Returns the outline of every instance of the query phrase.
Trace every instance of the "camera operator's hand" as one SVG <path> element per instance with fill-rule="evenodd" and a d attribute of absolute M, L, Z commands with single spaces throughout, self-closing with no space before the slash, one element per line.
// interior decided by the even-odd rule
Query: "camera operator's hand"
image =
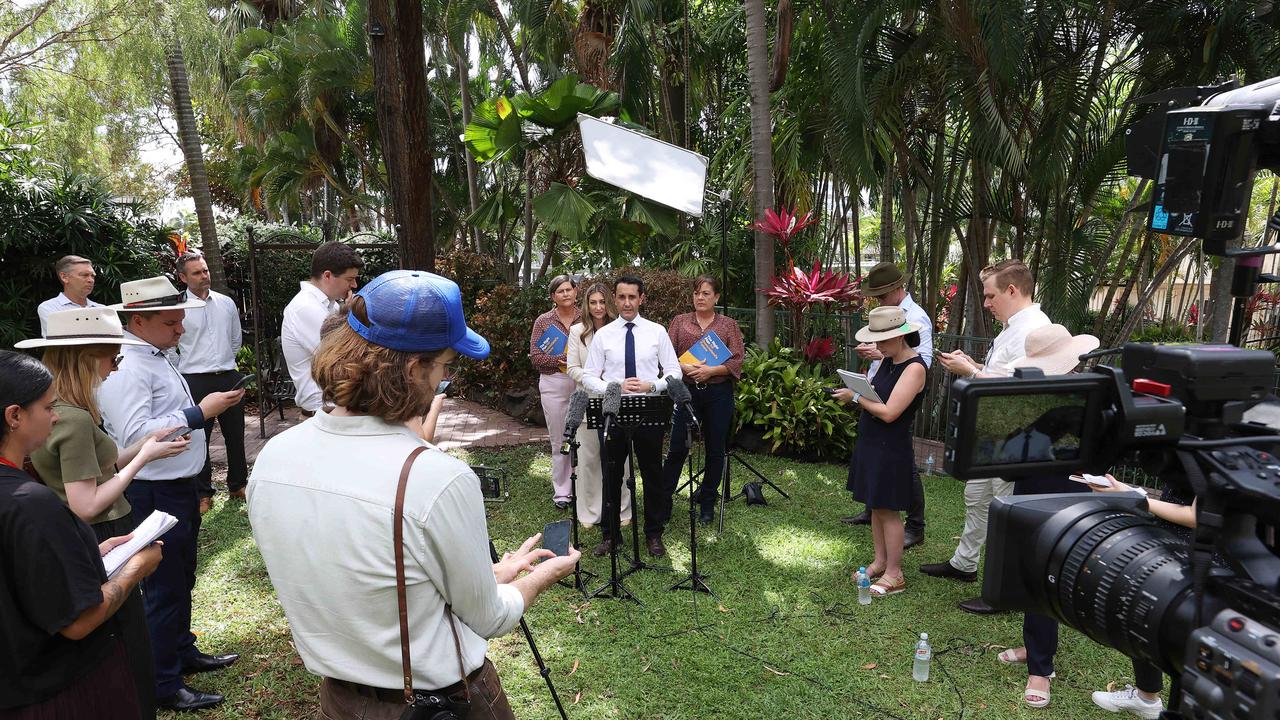
<path fill-rule="evenodd" d="M 527 539 L 517 551 L 504 554 L 499 562 L 494 564 L 493 569 L 496 581 L 500 584 L 509 584 L 523 573 L 533 571 L 539 562 L 547 559 L 556 557 L 552 551 L 537 547 L 543 536 L 539 533 Z"/>

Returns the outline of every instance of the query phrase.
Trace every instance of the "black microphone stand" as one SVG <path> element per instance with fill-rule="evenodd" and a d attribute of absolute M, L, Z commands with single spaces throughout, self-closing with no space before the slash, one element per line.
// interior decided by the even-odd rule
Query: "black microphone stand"
<path fill-rule="evenodd" d="M 530 648 L 539 669 L 539 673 L 545 681 L 557 709 L 562 720 L 567 720 L 567 714 L 562 704 L 551 678 L 551 670 L 546 664 L 537 647 L 526 620 L 522 615 L 519 622 L 520 626 Z M 499 562 L 499 555 L 491 538 L 489 544 L 491 558 L 494 563 Z"/>
<path fill-rule="evenodd" d="M 575 433 L 568 443 L 571 466 L 571 484 L 570 497 L 572 524 L 572 546 L 580 549 L 580 539 L 579 535 L 580 521 L 577 506 L 577 482 L 578 450 L 580 446 Z M 573 588 L 584 595 L 584 599 L 587 595 L 587 589 L 583 577 L 592 578 L 596 577 L 595 573 L 581 568 L 581 557 L 575 564 Z"/>
<path fill-rule="evenodd" d="M 693 423 L 689 422 L 686 426 L 689 440 L 689 451 L 687 460 L 690 479 L 689 484 L 689 505 L 690 549 L 691 555 L 690 574 L 684 579 L 670 587 L 671 590 L 686 589 L 695 592 L 705 592 L 718 600 L 718 596 L 712 591 L 705 581 L 706 576 L 699 572 L 697 561 L 697 545 L 698 505 L 696 499 L 697 494 L 692 479 L 695 475 L 692 447 L 696 435 Z M 704 454 L 703 473 L 706 466 L 705 459 L 706 445 L 703 441 Z"/>

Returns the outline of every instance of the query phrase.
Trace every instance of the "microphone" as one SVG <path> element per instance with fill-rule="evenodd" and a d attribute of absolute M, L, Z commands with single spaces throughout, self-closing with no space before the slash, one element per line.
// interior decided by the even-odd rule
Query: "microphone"
<path fill-rule="evenodd" d="M 577 389 L 570 397 L 566 419 L 564 436 L 560 452 L 564 455 L 570 454 L 570 447 L 587 409 L 589 404 L 587 393 L 581 389 Z"/>
<path fill-rule="evenodd" d="M 602 399 L 602 414 L 604 417 L 604 425 L 603 432 L 607 438 L 612 425 L 616 420 L 621 408 L 622 385 L 617 382 L 610 382 Z"/>
<path fill-rule="evenodd" d="M 668 396 L 677 404 L 683 407 L 690 421 L 694 426 L 696 432 L 701 433 L 701 424 L 694 411 L 690 392 L 682 380 L 670 374 L 665 380 Z"/>

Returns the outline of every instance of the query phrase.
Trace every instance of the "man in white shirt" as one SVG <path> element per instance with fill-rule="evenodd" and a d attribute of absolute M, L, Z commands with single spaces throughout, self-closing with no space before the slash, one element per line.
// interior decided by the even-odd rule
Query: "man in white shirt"
<path fill-rule="evenodd" d="M 1011 364 L 1025 355 L 1025 340 L 1028 332 L 1052 323 L 1033 300 L 1034 278 L 1029 268 L 1021 260 L 1005 260 L 982 270 L 984 306 L 1004 327 L 994 341 L 985 363 L 979 364 L 960 350 L 936 354 L 939 362 L 950 372 L 960 377 L 1006 377 L 1012 375 Z M 919 569 L 925 574 L 964 581 L 976 580 L 979 556 L 986 539 L 989 507 L 993 498 L 1010 495 L 1014 485 L 999 478 L 968 480 L 965 491 L 965 525 L 959 544 L 952 558 L 946 562 L 922 565 Z M 959 602 L 960 609 L 981 614 L 991 614 L 995 610 L 979 597 Z"/>
<path fill-rule="evenodd" d="M 126 337 L 143 341 L 146 345 L 123 345 L 121 366 L 104 381 L 97 393 L 105 430 L 119 447 L 127 447 L 146 435 L 178 425 L 190 428 L 190 444 L 180 455 L 153 461 L 138 471 L 125 493 L 136 519 L 141 521 L 158 509 L 175 517 L 178 524 L 165 534 L 163 559 L 144 585 L 145 605 L 155 664 L 157 701 L 161 707 L 178 710 L 198 710 L 221 703 L 223 696 L 192 689 L 185 684 L 183 675 L 221 669 L 236 661 L 238 654 L 212 656 L 197 650 L 191 629 L 191 593 L 196 580 L 197 537 L 200 526 L 196 479 L 206 459 L 205 423 L 242 400 L 243 391 L 210 393 L 198 403 L 192 398 L 188 385 L 164 353 L 178 345 L 187 308 L 199 312 L 205 303 L 179 293 L 165 277 L 126 282 L 121 287 L 123 303 L 113 306 L 126 321 Z"/>
<path fill-rule="evenodd" d="M 364 265 L 363 261 L 354 249 L 337 241 L 321 244 L 313 253 L 310 279 L 300 282 L 300 290 L 285 308 L 281 328 L 281 347 L 295 390 L 295 402 L 305 418 L 313 416 L 322 406 L 322 393 L 311 374 L 312 360 L 320 341 L 320 327 L 325 318 L 338 310 L 340 302 L 344 301 L 356 290 L 358 276 Z"/>
<path fill-rule="evenodd" d="M 682 377 L 679 362 L 666 329 L 638 315 L 645 298 L 643 280 L 636 276 L 624 275 L 614 281 L 614 301 L 620 317 L 596 332 L 587 354 L 582 377 L 583 386 L 592 393 L 604 393 L 611 382 L 620 383 L 623 393 L 658 393 L 666 390 L 666 376 Z M 592 552 L 597 556 L 608 554 L 620 537 L 619 514 L 623 468 L 630 448 L 634 449 L 644 488 L 644 526 L 647 548 L 651 555 L 662 557 L 666 552 L 662 535 L 671 516 L 674 485 L 666 486 L 662 471 L 664 428 L 633 428 L 628 443 L 626 434 L 620 431 L 611 432 L 604 445 L 604 505 L 607 509 L 605 539 Z"/>
<path fill-rule="evenodd" d="M 185 331 L 179 341 L 179 369 L 189 386 L 194 400 L 198 403 L 211 392 L 225 392 L 234 390 L 242 376 L 237 370 L 236 356 L 242 344 L 242 330 L 239 311 L 232 298 L 212 290 L 210 273 L 204 256 L 198 251 L 188 251 L 177 259 L 178 278 L 186 285 L 187 296 L 206 302 L 204 309 L 184 317 Z M 248 475 L 244 444 L 244 416 L 243 403 L 238 403 L 217 416 L 216 421 L 222 432 L 228 461 L 227 489 L 230 497 L 244 499 Z M 215 492 L 211 482 L 211 465 L 206 452 L 206 461 L 198 476 L 201 514 L 210 510 Z M 204 428 L 207 438 L 213 429 L 214 420 L 210 420 Z"/>
<path fill-rule="evenodd" d="M 102 306 L 88 298 L 94 288 L 96 277 L 91 261 L 81 256 L 68 255 L 59 259 L 54 266 L 55 273 L 62 285 L 63 291 L 56 296 L 41 303 L 37 309 L 42 337 L 47 331 L 47 319 L 51 313 L 63 310 Z"/>
<path fill-rule="evenodd" d="M 907 320 L 921 325 L 919 333 L 920 343 L 915 349 L 928 368 L 932 366 L 933 354 L 933 323 L 923 308 L 916 303 L 905 289 L 906 277 L 896 265 L 888 261 L 879 263 L 868 272 L 862 284 L 861 292 L 864 296 L 877 298 L 880 305 L 897 306 L 904 310 Z M 913 483 L 910 509 L 907 514 L 904 531 L 904 550 L 922 543 L 924 539 L 925 521 L 925 496 L 919 472 L 913 467 Z M 883 358 L 875 343 L 861 343 L 856 348 L 857 354 L 863 359 L 872 361 L 867 371 L 868 378 L 875 377 Z M 870 511 L 865 510 L 858 515 L 841 519 L 845 524 L 867 525 L 871 523 Z"/>

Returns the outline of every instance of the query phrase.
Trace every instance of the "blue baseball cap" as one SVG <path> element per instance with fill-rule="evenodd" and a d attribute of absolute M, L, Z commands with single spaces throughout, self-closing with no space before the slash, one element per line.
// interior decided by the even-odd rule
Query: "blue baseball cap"
<path fill-rule="evenodd" d="M 396 270 L 381 274 L 356 294 L 364 299 L 369 324 L 364 324 L 352 313 L 348 313 L 348 325 L 367 341 L 386 348 L 407 352 L 430 352 L 451 348 L 463 355 L 476 359 L 484 359 L 489 355 L 490 347 L 487 340 L 466 326 L 459 288 L 456 283 L 444 277 L 423 271 L 411 270 Z"/>

